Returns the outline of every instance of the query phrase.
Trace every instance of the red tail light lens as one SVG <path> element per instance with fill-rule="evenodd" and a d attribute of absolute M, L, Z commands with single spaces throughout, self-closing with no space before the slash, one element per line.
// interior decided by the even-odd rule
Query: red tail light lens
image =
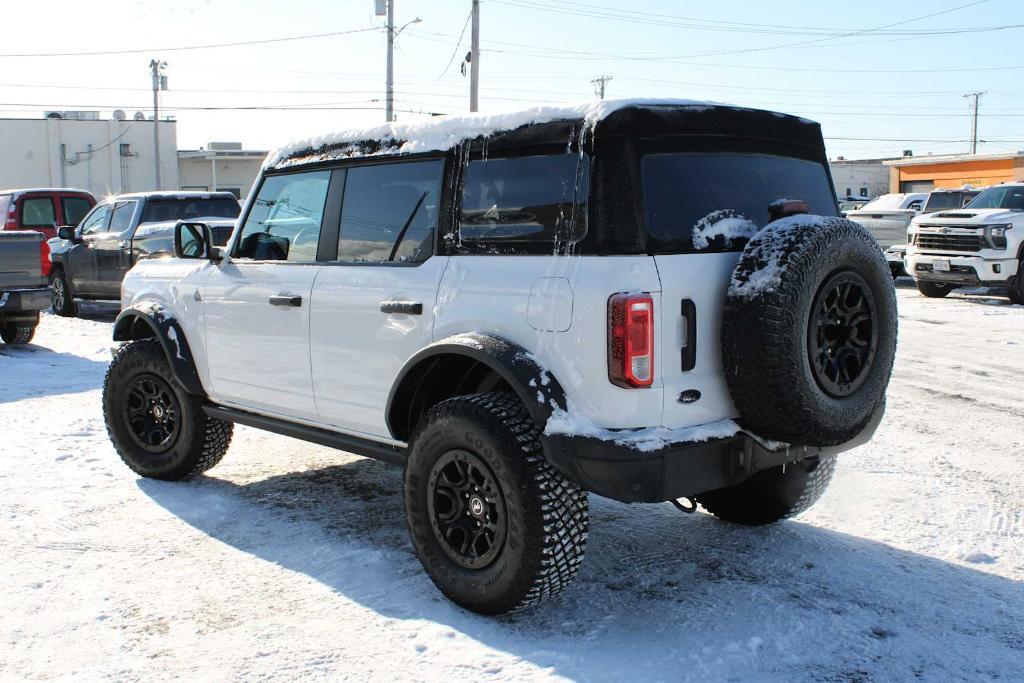
<path fill-rule="evenodd" d="M 48 278 L 52 269 L 52 263 L 50 258 L 51 254 L 51 251 L 45 238 L 40 244 L 41 258 L 41 269 L 44 276 Z"/>
<path fill-rule="evenodd" d="M 17 221 L 17 208 L 16 203 L 12 199 L 7 216 L 3 217 L 5 218 L 4 230 L 17 230 L 18 226 Z"/>
<path fill-rule="evenodd" d="M 608 350 L 609 378 L 612 383 L 627 388 L 649 387 L 653 383 L 654 369 L 654 309 L 652 297 L 648 294 L 616 294 L 609 299 L 608 318 Z"/>

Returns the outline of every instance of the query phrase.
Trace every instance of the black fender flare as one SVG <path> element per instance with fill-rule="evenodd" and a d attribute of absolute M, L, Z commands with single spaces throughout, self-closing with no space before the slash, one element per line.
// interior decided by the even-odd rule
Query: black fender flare
<path fill-rule="evenodd" d="M 485 333 L 473 332 L 455 335 L 442 339 L 423 348 L 406 362 L 393 384 L 388 397 L 386 415 L 388 429 L 394 438 L 404 430 L 396 429 L 400 398 L 431 364 L 431 360 L 443 355 L 455 355 L 467 357 L 488 367 L 500 376 L 516 393 L 534 420 L 542 428 L 555 410 L 567 410 L 566 395 L 560 383 L 536 356 L 521 346 L 506 339 Z"/>
<path fill-rule="evenodd" d="M 154 307 L 143 309 L 130 307 L 121 311 L 115 321 L 113 332 L 113 341 L 123 342 L 152 337 L 159 340 L 166 356 L 174 377 L 178 384 L 189 394 L 205 397 L 206 392 L 201 383 L 187 339 L 181 326 L 175 318 L 166 314 L 162 308 Z M 140 332 L 139 325 L 145 325 L 149 330 Z"/>

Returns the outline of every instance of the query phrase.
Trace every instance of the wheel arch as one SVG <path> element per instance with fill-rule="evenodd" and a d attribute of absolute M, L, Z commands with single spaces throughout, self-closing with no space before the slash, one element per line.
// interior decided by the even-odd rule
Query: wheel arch
<path fill-rule="evenodd" d="M 198 374 L 193 356 L 183 329 L 176 319 L 157 307 L 130 307 L 123 310 L 115 321 L 113 332 L 113 340 L 119 342 L 133 341 L 142 339 L 155 338 L 160 342 L 176 381 L 184 390 L 191 394 L 205 397 L 206 393 Z"/>
<path fill-rule="evenodd" d="M 459 395 L 507 388 L 517 395 L 538 425 L 544 425 L 555 409 L 566 410 L 565 392 L 558 381 L 533 354 L 517 344 L 503 338 L 482 333 L 468 333 L 452 336 L 429 345 L 410 358 L 399 373 L 390 391 L 386 411 L 387 426 L 393 437 L 403 441 L 407 440 L 419 419 L 430 407 L 443 400 Z"/>

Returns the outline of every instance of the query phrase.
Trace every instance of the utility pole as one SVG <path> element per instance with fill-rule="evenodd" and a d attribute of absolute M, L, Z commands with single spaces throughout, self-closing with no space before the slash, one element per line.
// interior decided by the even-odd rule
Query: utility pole
<path fill-rule="evenodd" d="M 605 99 L 606 86 L 608 82 L 612 80 L 611 76 L 603 75 L 591 81 L 591 82 L 595 87 L 595 93 L 601 100 Z"/>
<path fill-rule="evenodd" d="M 167 66 L 167 62 L 154 59 L 150 63 L 153 93 L 153 120 L 154 126 L 153 130 L 154 144 L 155 176 L 155 189 L 162 190 L 162 183 L 160 163 L 159 118 L 159 92 L 167 89 L 167 77 L 163 72 Z"/>
<path fill-rule="evenodd" d="M 978 136 L 977 132 L 979 103 L 980 97 L 988 91 L 979 91 L 962 95 L 966 98 L 974 98 L 971 104 L 972 112 L 971 145 L 970 154 L 976 154 L 977 150 L 977 142 Z"/>
<path fill-rule="evenodd" d="M 471 52 L 470 75 L 470 112 L 478 112 L 479 79 L 480 59 L 479 39 L 480 27 L 480 9 L 479 0 L 472 0 L 471 29 Z"/>
<path fill-rule="evenodd" d="M 386 74 L 386 122 L 394 122 L 393 62 L 394 40 L 395 36 L 394 27 L 394 0 L 386 0 L 387 10 L 387 45 Z"/>

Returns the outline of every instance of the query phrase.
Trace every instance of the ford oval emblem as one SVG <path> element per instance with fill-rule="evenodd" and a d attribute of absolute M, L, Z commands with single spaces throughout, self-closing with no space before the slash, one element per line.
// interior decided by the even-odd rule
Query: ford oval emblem
<path fill-rule="evenodd" d="M 700 399 L 702 394 L 699 390 L 692 389 L 681 392 L 677 400 L 681 403 L 686 404 L 693 403 Z"/>

